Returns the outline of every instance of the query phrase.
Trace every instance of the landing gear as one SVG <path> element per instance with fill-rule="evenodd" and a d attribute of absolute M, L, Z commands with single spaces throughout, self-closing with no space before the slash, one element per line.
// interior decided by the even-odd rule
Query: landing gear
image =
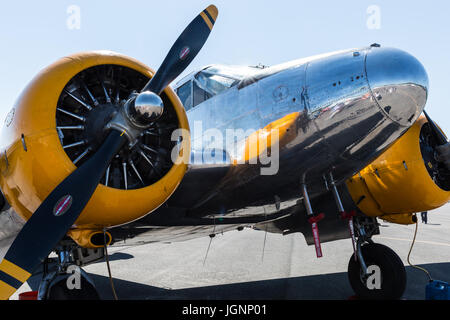
<path fill-rule="evenodd" d="M 404 292 L 406 285 L 406 271 L 403 263 L 399 256 L 390 248 L 381 244 L 374 243 L 371 238 L 375 234 L 379 234 L 378 225 L 376 218 L 362 217 L 353 217 L 357 239 L 356 250 L 350 259 L 348 266 L 348 276 L 350 283 L 358 298 L 362 299 L 381 300 L 393 300 L 400 299 Z"/>
<path fill-rule="evenodd" d="M 83 249 L 74 244 L 72 241 L 62 241 L 56 251 L 58 258 L 47 258 L 44 264 L 44 273 L 39 287 L 38 296 L 38 300 L 99 300 L 100 298 L 93 282 L 85 271 L 80 267 L 104 257 L 102 249 Z"/>
<path fill-rule="evenodd" d="M 74 286 L 72 288 L 70 285 L 71 280 L 70 275 L 66 274 L 60 274 L 50 281 L 45 295 L 39 295 L 39 300 L 98 300 L 100 299 L 95 287 L 91 281 L 87 276 L 80 273 L 79 287 L 78 288 Z"/>
<path fill-rule="evenodd" d="M 365 265 L 367 266 L 367 274 L 362 270 L 359 258 L 355 259 L 355 254 L 350 259 L 348 269 L 348 275 L 350 283 L 358 298 L 365 299 L 376 299 L 391 300 L 400 299 L 404 292 L 406 285 L 406 272 L 403 263 L 397 254 L 390 248 L 381 244 L 373 243 L 369 243 L 361 246 L 361 253 L 364 258 Z"/>
<path fill-rule="evenodd" d="M 357 215 L 355 211 L 346 212 L 343 206 L 342 201 L 331 172 L 330 171 L 329 176 L 331 188 L 336 204 L 340 218 L 347 222 L 354 252 L 348 264 L 348 276 L 350 283 L 358 298 L 363 299 L 385 299 L 387 300 L 400 299 L 404 292 L 406 285 L 406 272 L 402 261 L 394 251 L 383 245 L 374 243 L 372 240 L 373 235 L 379 234 L 378 221 L 374 218 L 365 216 Z"/>

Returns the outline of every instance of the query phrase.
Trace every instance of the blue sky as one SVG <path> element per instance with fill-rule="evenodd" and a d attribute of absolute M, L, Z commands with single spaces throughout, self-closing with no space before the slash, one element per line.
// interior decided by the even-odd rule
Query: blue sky
<path fill-rule="evenodd" d="M 307 56 L 348 48 L 365 46 L 375 42 L 405 50 L 417 57 L 424 64 L 430 79 L 430 94 L 427 107 L 429 113 L 449 135 L 450 131 L 450 103 L 448 99 L 450 71 L 450 24 L 447 19 L 450 14 L 450 1 L 373 1 L 357 0 L 327 1 L 247 0 L 185 1 L 91 0 L 27 1 L 15 0 L 0 4 L 0 38 L 2 46 L 0 53 L 0 120 L 2 120 L 24 87 L 38 71 L 61 57 L 80 51 L 106 49 L 122 53 L 138 59 L 155 69 L 159 66 L 172 44 L 184 28 L 199 12 L 213 2 L 218 8 L 219 16 L 213 31 L 205 46 L 186 72 L 211 63 L 272 65 Z M 67 11 L 72 4 L 80 8 L 80 29 L 69 29 L 66 21 L 71 17 Z M 380 29 L 369 29 L 366 22 L 373 16 L 366 11 L 370 5 L 376 5 L 380 11 Z"/>

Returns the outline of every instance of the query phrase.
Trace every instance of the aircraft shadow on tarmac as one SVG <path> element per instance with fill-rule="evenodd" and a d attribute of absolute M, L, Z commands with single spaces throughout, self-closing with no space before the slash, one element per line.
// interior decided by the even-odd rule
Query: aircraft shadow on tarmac
<path fill-rule="evenodd" d="M 114 253 L 109 255 L 108 259 L 110 260 L 108 261 L 122 260 L 126 260 L 134 258 L 134 256 L 130 254 L 121 252 L 116 252 Z M 102 259 L 101 263 L 103 261 Z"/>
<path fill-rule="evenodd" d="M 130 300 L 253 300 L 269 300 L 274 299 L 303 300 L 346 300 L 354 294 L 349 284 L 346 272 L 337 273 L 265 280 L 237 283 L 206 286 L 182 289 L 168 289 L 114 278 L 114 285 L 119 299 Z M 407 286 L 403 299 L 410 300 L 425 300 L 425 287 L 428 282 L 428 277 L 421 270 L 406 266 L 408 280 Z M 429 271 L 434 279 L 450 282 L 450 262 L 419 265 Z M 97 287 L 101 298 L 106 300 L 113 299 L 112 293 L 108 277 L 94 274 L 89 274 Z M 41 276 L 37 274 L 29 279 L 28 283 L 33 290 L 37 290 Z"/>

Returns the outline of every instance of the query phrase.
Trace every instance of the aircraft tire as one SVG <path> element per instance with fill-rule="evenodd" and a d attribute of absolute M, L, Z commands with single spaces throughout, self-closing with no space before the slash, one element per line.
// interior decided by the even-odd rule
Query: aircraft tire
<path fill-rule="evenodd" d="M 49 291 L 47 300 L 100 300 L 98 293 L 94 286 L 88 281 L 83 277 L 81 279 L 81 284 L 80 289 L 68 289 L 66 283 L 66 279 L 61 280 L 56 283 L 50 288 L 50 293 Z"/>
<path fill-rule="evenodd" d="M 403 263 L 399 256 L 394 251 L 388 247 L 377 243 L 371 243 L 362 246 L 361 250 L 368 269 L 372 274 L 367 278 L 363 277 L 362 271 L 359 262 L 354 260 L 354 253 L 349 261 L 348 270 L 348 275 L 350 283 L 358 298 L 362 299 L 381 300 L 396 300 L 401 298 L 406 288 L 406 271 Z"/>

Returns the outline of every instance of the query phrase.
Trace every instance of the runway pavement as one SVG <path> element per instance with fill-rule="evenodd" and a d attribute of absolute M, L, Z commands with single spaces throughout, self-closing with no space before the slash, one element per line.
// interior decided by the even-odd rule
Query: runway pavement
<path fill-rule="evenodd" d="M 210 241 L 209 237 L 177 243 L 155 243 L 131 247 L 112 248 L 109 250 L 114 283 L 119 299 L 325 299 L 344 300 L 353 295 L 347 276 L 347 265 L 352 252 L 352 245 L 349 239 L 323 244 L 323 257 L 317 260 L 313 246 L 307 246 L 302 235 L 294 234 L 283 236 L 247 229 L 241 231 L 232 231 L 213 238 L 206 258 L 206 253 Z M 411 262 L 429 270 L 434 279 L 450 282 L 450 203 L 443 207 L 428 213 L 428 224 L 421 223 L 419 214 L 419 229 L 416 241 L 411 257 Z M 429 280 L 423 272 L 408 266 L 406 259 L 414 233 L 415 225 L 403 226 L 381 221 L 381 235 L 373 237 L 374 241 L 391 247 L 402 259 L 406 267 L 408 280 L 404 299 L 425 299 L 425 286 Z M 95 263 L 84 268 L 92 277 L 98 289 L 102 299 L 112 299 L 106 263 Z M 20 292 L 29 291 L 38 281 L 35 276 L 28 284 L 24 284 L 11 299 L 17 299 Z"/>

